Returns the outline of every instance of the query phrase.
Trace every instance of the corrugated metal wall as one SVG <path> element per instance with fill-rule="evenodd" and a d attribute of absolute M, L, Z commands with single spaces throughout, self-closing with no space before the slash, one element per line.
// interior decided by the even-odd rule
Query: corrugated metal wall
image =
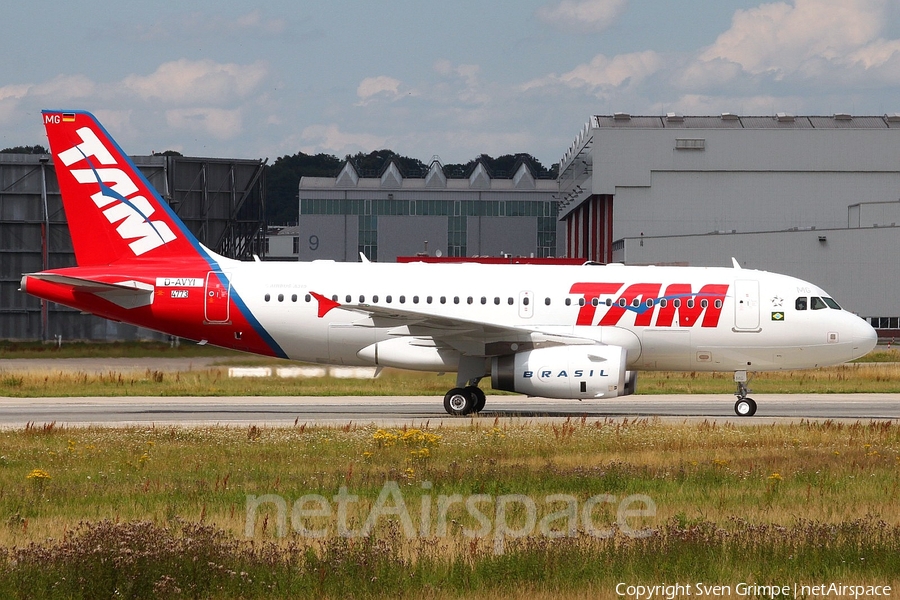
<path fill-rule="evenodd" d="M 41 301 L 18 291 L 21 276 L 25 273 L 76 265 L 52 162 L 38 155 L 0 154 L 0 339 L 32 340 L 51 339 L 61 335 L 63 339 L 122 340 L 160 338 L 160 334 L 128 325 L 107 321 L 52 303 L 43 306 Z M 264 235 L 265 187 L 264 164 L 260 161 L 151 156 L 132 158 L 148 180 L 170 204 L 203 244 L 227 256 L 247 258 L 263 249 Z"/>

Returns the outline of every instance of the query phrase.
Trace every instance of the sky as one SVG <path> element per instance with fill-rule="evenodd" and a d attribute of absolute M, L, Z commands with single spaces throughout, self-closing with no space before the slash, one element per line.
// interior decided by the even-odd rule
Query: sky
<path fill-rule="evenodd" d="M 40 118 L 41 108 L 93 111 L 128 154 L 176 150 L 191 156 L 275 159 L 298 152 L 343 155 L 386 148 L 428 162 L 437 155 L 444 164 L 467 161 L 481 154 L 531 153 L 547 166 L 557 162 L 591 115 L 627 112 L 636 115 L 719 115 L 830 114 L 880 115 L 900 112 L 900 0 L 798 0 L 764 3 L 746 0 L 519 0 L 468 1 L 396 0 L 389 2 L 270 0 L 263 4 L 236 1 L 126 2 L 119 0 L 83 0 L 79 2 L 14 2 L 3 9 L 4 34 L 0 39 L 0 147 L 47 144 Z"/>

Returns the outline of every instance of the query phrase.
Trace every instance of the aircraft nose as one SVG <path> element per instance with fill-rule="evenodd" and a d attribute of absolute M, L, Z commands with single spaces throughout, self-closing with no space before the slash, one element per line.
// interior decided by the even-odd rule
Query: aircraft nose
<path fill-rule="evenodd" d="M 854 353 L 862 357 L 876 347 L 878 339 L 876 331 L 871 326 L 868 322 L 861 318 L 857 317 L 851 336 L 853 343 Z"/>

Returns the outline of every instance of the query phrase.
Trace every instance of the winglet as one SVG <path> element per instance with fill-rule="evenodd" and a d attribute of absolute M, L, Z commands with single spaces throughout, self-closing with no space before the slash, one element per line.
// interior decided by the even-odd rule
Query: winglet
<path fill-rule="evenodd" d="M 370 261 L 365 254 L 361 251 L 359 253 L 360 258 L 360 262 L 365 263 L 370 263 Z"/>
<path fill-rule="evenodd" d="M 732 257 L 731 259 L 733 264 L 733 268 L 739 270 L 741 270 L 742 269 L 735 257 Z"/>

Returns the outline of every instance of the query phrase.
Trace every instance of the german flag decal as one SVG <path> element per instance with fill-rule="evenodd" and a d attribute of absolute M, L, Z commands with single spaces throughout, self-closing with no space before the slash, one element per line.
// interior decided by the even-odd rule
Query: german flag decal
<path fill-rule="evenodd" d="M 784 319 L 784 312 L 779 311 L 777 312 L 772 312 L 771 315 L 771 320 L 774 321 L 783 321 Z"/>
<path fill-rule="evenodd" d="M 74 122 L 75 120 L 75 114 L 73 113 L 63 113 L 62 116 L 62 121 L 65 122 Z"/>

